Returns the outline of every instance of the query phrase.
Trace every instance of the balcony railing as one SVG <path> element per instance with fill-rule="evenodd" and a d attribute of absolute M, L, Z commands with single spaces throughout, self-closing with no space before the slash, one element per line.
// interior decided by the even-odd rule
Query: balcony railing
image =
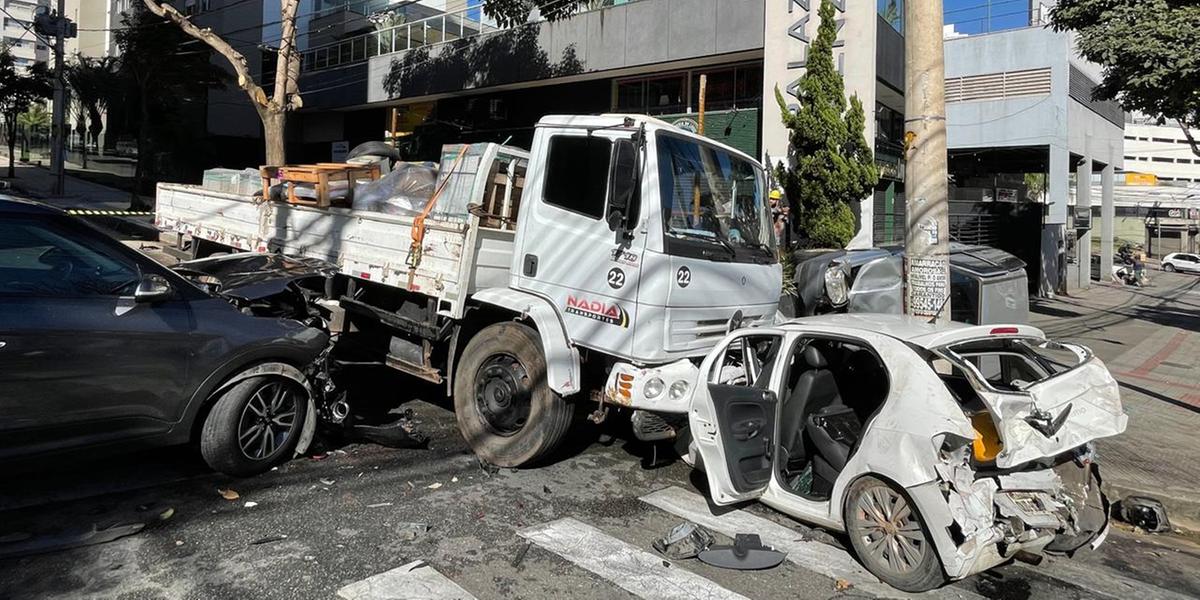
<path fill-rule="evenodd" d="M 372 33 L 357 36 L 310 49 L 302 53 L 302 71 L 315 71 L 364 61 L 375 56 L 410 50 L 502 30 L 495 20 L 485 15 L 480 7 L 476 6 L 379 29 Z"/>

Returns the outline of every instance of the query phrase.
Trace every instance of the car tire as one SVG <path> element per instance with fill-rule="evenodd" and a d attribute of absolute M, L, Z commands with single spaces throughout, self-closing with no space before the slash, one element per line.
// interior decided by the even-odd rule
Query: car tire
<path fill-rule="evenodd" d="M 296 382 L 282 377 L 260 376 L 241 381 L 221 394 L 204 421 L 200 437 L 201 454 L 208 465 L 215 470 L 228 475 L 244 477 L 262 473 L 291 456 L 305 425 L 309 400 L 307 391 Z"/>
<path fill-rule="evenodd" d="M 1172 272 L 1172 273 L 1176 271 L 1176 267 L 1171 263 L 1165 263 L 1167 264 L 1163 265 L 1163 270 L 1167 272 Z"/>
<path fill-rule="evenodd" d="M 946 577 L 924 521 L 912 501 L 904 492 L 881 480 L 868 476 L 856 480 L 846 492 L 843 515 L 847 534 L 858 558 L 870 572 L 889 585 L 906 592 L 922 592 L 944 585 Z"/>
<path fill-rule="evenodd" d="M 490 325 L 478 332 L 468 343 L 459 362 L 454 383 L 454 406 L 460 432 L 477 456 L 489 463 L 503 467 L 527 466 L 543 459 L 561 445 L 573 421 L 574 407 L 550 388 L 547 382 L 547 366 L 540 338 L 535 330 L 521 323 L 507 322 Z"/>

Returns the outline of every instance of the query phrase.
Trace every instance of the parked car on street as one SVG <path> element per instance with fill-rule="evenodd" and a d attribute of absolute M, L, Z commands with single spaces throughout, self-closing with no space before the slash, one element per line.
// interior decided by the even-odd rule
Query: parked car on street
<path fill-rule="evenodd" d="M 277 301 L 270 312 L 259 312 L 253 298 L 266 294 L 297 293 L 291 282 L 322 276 L 317 264 L 299 264 L 274 256 L 275 288 L 267 285 L 270 277 L 248 277 L 257 288 L 221 285 L 221 261 L 245 260 L 236 256 L 184 264 L 177 273 L 64 212 L 36 203 L 0 197 L 0 460 L 32 458 L 70 450 L 140 447 L 196 443 L 210 467 L 231 475 L 249 475 L 263 471 L 306 447 L 316 427 L 314 378 L 320 378 L 329 338 L 322 330 L 301 322 L 308 310 L 298 306 L 295 314 L 279 314 Z M 239 264 L 241 282 L 246 284 L 247 272 L 264 267 Z"/>
<path fill-rule="evenodd" d="M 1161 268 L 1165 271 L 1171 272 L 1200 273 L 1200 255 L 1180 252 L 1168 254 L 1162 259 Z"/>
<path fill-rule="evenodd" d="M 903 305 L 902 279 L 904 248 L 872 248 L 823 252 L 798 258 L 795 278 L 797 294 L 794 303 L 794 317 L 842 312 L 901 314 Z M 950 243 L 950 308 L 952 321 L 974 324 L 1028 322 L 1028 282 L 1024 261 L 998 248 Z"/>
<path fill-rule="evenodd" d="M 1108 501 L 1101 492 L 1092 441 L 1124 432 L 1127 422 L 1116 382 L 1099 359 L 1084 347 L 1048 341 L 1040 330 L 1026 325 L 937 325 L 899 315 L 841 314 L 799 319 L 776 326 L 737 329 L 725 337 L 697 368 L 679 369 L 656 381 L 627 373 L 610 380 L 608 392 L 672 394 L 687 406 L 691 436 L 686 461 L 706 471 L 709 492 L 715 504 L 726 505 L 755 498 L 797 519 L 845 532 L 863 565 L 883 581 L 906 592 L 927 590 L 1016 558 L 1033 560 L 1042 552 L 1070 554 L 1085 546 L 1098 547 L 1107 532 Z"/>

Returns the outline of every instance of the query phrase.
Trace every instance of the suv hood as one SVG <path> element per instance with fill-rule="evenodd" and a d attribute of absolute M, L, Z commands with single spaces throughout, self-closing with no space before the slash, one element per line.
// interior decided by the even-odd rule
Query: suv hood
<path fill-rule="evenodd" d="M 249 301 L 262 299 L 284 292 L 292 282 L 308 279 L 321 279 L 335 275 L 339 271 L 335 265 L 315 258 L 285 256 L 279 254 L 253 253 L 249 252 L 182 262 L 171 267 L 179 274 L 218 294 Z"/>

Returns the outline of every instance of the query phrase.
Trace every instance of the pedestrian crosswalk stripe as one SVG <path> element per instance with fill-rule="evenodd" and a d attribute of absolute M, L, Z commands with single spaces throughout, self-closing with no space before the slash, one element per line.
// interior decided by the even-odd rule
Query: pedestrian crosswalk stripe
<path fill-rule="evenodd" d="M 518 534 L 539 546 L 603 578 L 640 598 L 660 600 L 749 600 L 745 597 L 726 589 L 704 577 L 677 567 L 665 566 L 661 557 L 639 549 L 572 518 L 566 518 L 521 530 Z"/>
<path fill-rule="evenodd" d="M 1122 597 L 1135 598 L 1139 600 L 1185 600 L 1193 597 L 1162 588 L 1158 586 L 1124 576 L 1106 569 L 1095 569 L 1087 564 L 1074 559 L 1067 558 L 1051 557 L 1050 562 L 1042 564 L 1046 567 L 1037 571 L 1042 574 L 1070 586 L 1075 586 L 1092 593 L 1104 596 L 1114 596 L 1114 591 L 1119 590 Z"/>
<path fill-rule="evenodd" d="M 337 597 L 342 600 L 476 600 L 474 596 L 424 562 L 418 560 L 345 586 L 337 591 Z"/>
<path fill-rule="evenodd" d="M 655 507 L 730 537 L 740 533 L 757 533 L 765 544 L 787 553 L 787 559 L 805 569 L 835 579 L 843 579 L 854 585 L 858 591 L 882 597 L 907 597 L 907 595 L 881 582 L 844 550 L 821 542 L 803 540 L 798 532 L 777 523 L 741 510 L 734 510 L 714 516 L 703 496 L 678 487 L 670 487 L 642 497 L 642 501 Z M 958 588 L 942 588 L 919 596 L 933 598 L 962 598 L 981 599 L 983 597 Z"/>

